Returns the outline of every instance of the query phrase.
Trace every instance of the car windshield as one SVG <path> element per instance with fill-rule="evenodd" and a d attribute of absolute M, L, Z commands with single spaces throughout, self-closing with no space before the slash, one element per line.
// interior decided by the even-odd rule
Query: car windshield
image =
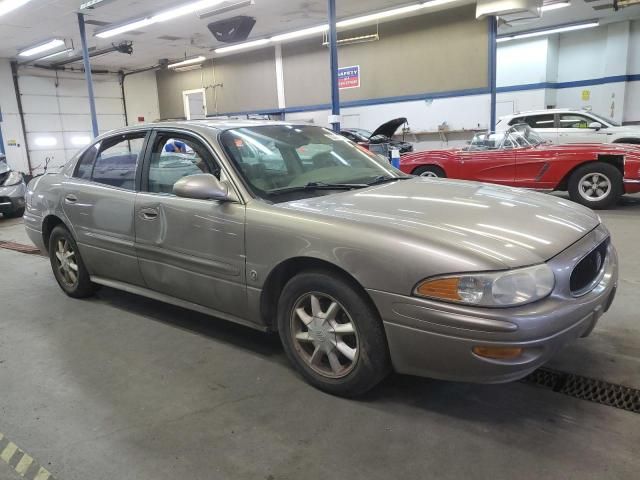
<path fill-rule="evenodd" d="M 314 126 L 267 125 L 263 126 L 238 128 L 225 131 L 221 136 L 221 143 L 238 171 L 244 178 L 247 184 L 256 195 L 272 201 L 286 201 L 283 194 L 295 191 L 298 196 L 310 195 L 316 190 L 359 188 L 384 179 L 391 179 L 404 176 L 385 160 L 381 160 L 378 156 L 356 145 L 344 137 L 326 129 Z"/>
<path fill-rule="evenodd" d="M 621 124 L 611 119 L 601 115 L 591 112 L 590 113 L 591 115 L 602 121 L 606 124 L 617 127 L 621 126 Z"/>
<path fill-rule="evenodd" d="M 533 147 L 544 143 L 544 140 L 533 130 L 526 124 L 518 124 L 503 132 L 487 132 L 477 133 L 473 138 L 468 146 L 463 149 L 469 151 L 500 150 Z"/>

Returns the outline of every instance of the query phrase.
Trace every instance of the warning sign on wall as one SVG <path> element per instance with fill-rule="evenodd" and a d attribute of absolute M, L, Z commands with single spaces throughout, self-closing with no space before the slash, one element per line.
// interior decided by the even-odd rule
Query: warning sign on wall
<path fill-rule="evenodd" d="M 582 100 L 585 101 L 589 101 L 590 99 L 590 94 L 591 94 L 590 90 L 583 90 L 581 96 Z"/>
<path fill-rule="evenodd" d="M 339 89 L 360 88 L 360 65 L 344 67 L 338 69 L 338 77 Z"/>

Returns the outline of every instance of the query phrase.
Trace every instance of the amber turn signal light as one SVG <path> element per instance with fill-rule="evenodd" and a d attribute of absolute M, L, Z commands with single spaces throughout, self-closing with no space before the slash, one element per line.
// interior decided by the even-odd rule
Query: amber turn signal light
<path fill-rule="evenodd" d="M 459 278 L 444 278 L 442 279 L 438 279 L 426 281 L 419 285 L 416 290 L 416 294 L 426 297 L 442 299 L 446 300 L 459 301 L 461 300 L 458 292 Z"/>
<path fill-rule="evenodd" d="M 472 349 L 475 354 L 482 357 L 494 359 L 506 360 L 510 359 L 514 359 L 522 355 L 524 349 L 517 347 L 481 347 L 477 346 Z"/>

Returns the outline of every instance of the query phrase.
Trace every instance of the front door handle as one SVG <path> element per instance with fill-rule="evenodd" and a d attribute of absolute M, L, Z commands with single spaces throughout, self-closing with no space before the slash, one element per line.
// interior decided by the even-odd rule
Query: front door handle
<path fill-rule="evenodd" d="M 155 220 L 158 216 L 158 211 L 154 209 L 150 208 L 146 209 L 144 209 L 140 211 L 140 216 L 145 220 Z"/>
<path fill-rule="evenodd" d="M 65 197 L 65 202 L 69 204 L 73 204 L 77 203 L 78 199 L 76 195 L 72 194 L 67 194 Z"/>

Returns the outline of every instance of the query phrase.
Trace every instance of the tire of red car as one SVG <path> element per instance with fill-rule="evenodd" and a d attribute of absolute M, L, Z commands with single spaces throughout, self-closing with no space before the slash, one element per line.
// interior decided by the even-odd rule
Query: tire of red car
<path fill-rule="evenodd" d="M 569 180 L 568 186 L 568 190 L 571 200 L 593 209 L 605 209 L 614 206 L 623 194 L 623 177 L 620 171 L 613 165 L 602 162 L 590 162 L 576 169 L 572 174 Z"/>
<path fill-rule="evenodd" d="M 412 173 L 417 176 L 431 177 L 434 178 L 436 177 L 441 178 L 446 178 L 446 174 L 443 169 L 437 166 L 433 165 L 428 165 L 426 166 L 422 166 L 415 169 Z"/>

